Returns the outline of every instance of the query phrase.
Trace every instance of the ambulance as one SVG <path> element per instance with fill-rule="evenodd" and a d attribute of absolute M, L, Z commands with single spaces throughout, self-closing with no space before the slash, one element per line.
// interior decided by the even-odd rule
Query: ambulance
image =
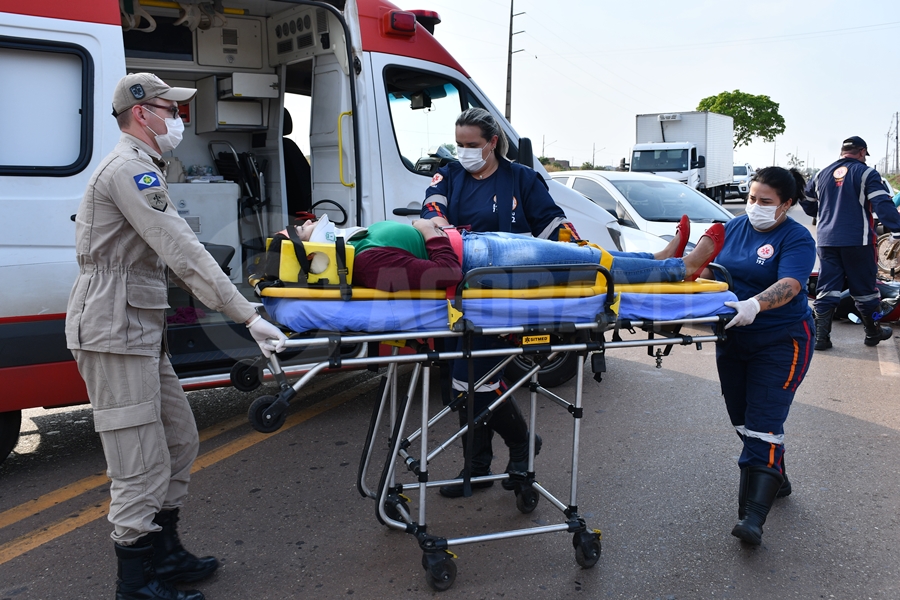
<path fill-rule="evenodd" d="M 172 86 L 197 88 L 197 95 L 181 112 L 186 127 L 183 141 L 167 159 L 170 199 L 247 298 L 255 299 L 246 279 L 260 259 L 266 238 L 303 213 L 328 216 L 339 226 L 365 225 L 387 219 L 411 222 L 419 213 L 425 190 L 438 167 L 452 159 L 455 117 L 467 107 L 484 107 L 498 119 L 510 140 L 509 158 L 530 165 L 546 179 L 553 196 L 583 236 L 608 248 L 631 249 L 660 241 L 622 230 L 607 211 L 550 179 L 531 153 L 529 140 L 521 138 L 461 66 L 433 37 L 440 15 L 428 10 L 402 10 L 384 0 L 279 1 L 245 0 L 184 1 L 155 0 L 0 0 L 0 282 L 0 462 L 16 446 L 23 409 L 83 404 L 88 397 L 64 338 L 65 308 L 77 270 L 74 247 L 74 215 L 92 172 L 120 137 L 110 106 L 115 83 L 127 72 L 151 71 Z M 248 364 L 259 352 L 243 327 L 208 309 L 177 286 L 170 287 L 169 346 L 175 368 L 186 389 L 230 385 L 236 377 L 256 378 Z"/>

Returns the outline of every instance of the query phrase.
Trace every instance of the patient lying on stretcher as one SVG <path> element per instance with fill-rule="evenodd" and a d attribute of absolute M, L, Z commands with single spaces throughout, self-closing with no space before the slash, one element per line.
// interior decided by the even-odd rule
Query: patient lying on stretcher
<path fill-rule="evenodd" d="M 393 292 L 414 289 L 440 289 L 454 286 L 462 280 L 464 273 L 476 268 L 492 266 L 499 267 L 602 264 L 608 268 L 615 283 L 646 283 L 673 282 L 696 279 L 722 247 L 724 240 L 724 227 L 718 223 L 709 228 L 693 250 L 683 258 L 679 258 L 689 235 L 689 221 L 684 217 L 678 231 L 665 249 L 655 254 L 645 253 L 608 252 L 592 245 L 544 240 L 525 235 L 497 232 L 483 233 L 442 229 L 429 219 L 417 220 L 412 225 L 390 221 L 378 222 L 361 231 L 352 233 L 347 243 L 354 247 L 355 253 L 352 281 L 353 285 Z M 296 227 L 300 240 L 307 241 L 315 235 L 317 227 L 335 227 L 326 219 L 317 222 L 307 221 Z M 536 284 L 535 274 L 520 278 L 520 285 L 514 277 L 506 287 L 532 287 Z M 547 281 L 538 285 L 558 283 L 551 274 L 546 274 Z"/>

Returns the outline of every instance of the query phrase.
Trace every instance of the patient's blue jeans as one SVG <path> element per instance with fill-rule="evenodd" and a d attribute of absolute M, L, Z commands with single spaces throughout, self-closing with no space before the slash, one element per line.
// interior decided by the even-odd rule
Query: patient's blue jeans
<path fill-rule="evenodd" d="M 463 262 L 462 269 L 464 273 L 476 268 L 493 266 L 498 267 L 590 264 L 599 265 L 601 252 L 590 246 L 556 242 L 519 234 L 500 232 L 463 232 Z M 615 283 L 650 283 L 682 281 L 686 272 L 682 259 L 655 260 L 652 253 L 633 253 L 612 251 L 613 260 L 610 272 Z M 553 274 L 537 270 L 508 277 L 502 276 L 492 277 L 490 287 L 508 287 L 517 288 L 569 283 L 573 281 L 593 280 L 596 274 L 583 274 L 570 277 L 566 274 Z"/>

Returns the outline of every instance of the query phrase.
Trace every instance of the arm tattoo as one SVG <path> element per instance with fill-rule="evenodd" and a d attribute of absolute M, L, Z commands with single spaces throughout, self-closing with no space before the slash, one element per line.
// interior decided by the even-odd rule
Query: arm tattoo
<path fill-rule="evenodd" d="M 796 294 L 791 284 L 787 281 L 783 279 L 778 281 L 757 296 L 757 300 L 763 303 L 767 303 L 767 309 L 773 309 L 782 306 L 791 300 Z"/>

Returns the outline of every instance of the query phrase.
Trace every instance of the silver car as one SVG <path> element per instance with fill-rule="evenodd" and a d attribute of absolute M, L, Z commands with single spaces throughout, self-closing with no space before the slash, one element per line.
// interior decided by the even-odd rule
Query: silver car
<path fill-rule="evenodd" d="M 670 241 L 674 236 L 677 225 L 682 215 L 687 214 L 695 226 L 691 228 L 690 243 L 695 244 L 708 226 L 716 222 L 726 222 L 735 217 L 730 212 L 717 204 L 701 193 L 683 184 L 664 177 L 649 174 L 613 171 L 584 170 L 576 171 L 550 172 L 552 179 L 577 191 L 615 216 L 621 226 L 640 230 Z"/>

